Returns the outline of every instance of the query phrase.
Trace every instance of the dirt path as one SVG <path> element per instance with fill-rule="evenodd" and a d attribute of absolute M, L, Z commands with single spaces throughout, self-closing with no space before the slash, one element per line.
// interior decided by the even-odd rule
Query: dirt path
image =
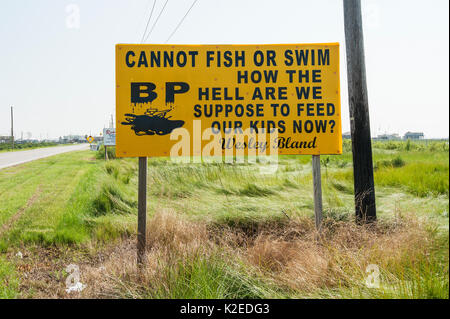
<path fill-rule="evenodd" d="M 0 231 L 0 238 L 5 233 L 9 231 L 9 230 L 14 224 L 23 214 L 25 211 L 35 203 L 39 196 L 42 192 L 41 187 L 41 185 L 39 185 L 36 190 L 34 194 L 28 199 L 27 203 L 14 214 L 6 223 L 1 226 Z"/>

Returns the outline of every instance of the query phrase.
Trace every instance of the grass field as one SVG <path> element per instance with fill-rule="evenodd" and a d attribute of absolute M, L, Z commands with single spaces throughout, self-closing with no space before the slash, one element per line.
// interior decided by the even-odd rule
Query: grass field
<path fill-rule="evenodd" d="M 0 152 L 5 152 L 16 151 L 33 149 L 38 148 L 54 146 L 63 145 L 55 142 L 39 142 L 35 143 L 15 143 L 14 148 L 13 150 L 12 147 L 11 143 L 0 143 Z"/>
<path fill-rule="evenodd" d="M 135 249 L 137 216 L 137 159 L 102 160 L 102 154 L 89 151 L 68 153 L 0 170 L 0 298 L 302 298 L 448 298 L 449 208 L 449 143 L 374 142 L 374 159 L 378 222 L 369 226 L 354 224 L 353 180 L 350 146 L 346 140 L 343 156 L 322 156 L 323 193 L 325 221 L 323 233 L 319 236 L 314 229 L 311 163 L 311 156 L 281 156 L 275 174 L 261 174 L 262 164 L 178 164 L 164 158 L 149 159 L 148 202 L 148 257 L 146 270 L 138 275 L 135 263 Z M 66 266 L 72 263 L 80 266 L 81 282 L 88 284 L 82 293 L 65 293 Z M 380 272 L 380 288 L 369 288 L 366 284 L 368 264 L 376 264 Z"/>

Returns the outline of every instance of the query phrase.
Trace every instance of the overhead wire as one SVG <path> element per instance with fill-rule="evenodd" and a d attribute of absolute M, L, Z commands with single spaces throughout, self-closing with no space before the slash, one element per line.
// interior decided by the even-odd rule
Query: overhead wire
<path fill-rule="evenodd" d="M 154 23 L 152 26 L 152 27 L 149 32 L 144 41 L 145 43 L 149 37 L 152 33 L 156 25 L 159 20 L 159 19 L 164 11 L 165 8 L 169 0 L 165 0 L 167 1 L 165 2 L 163 7 Z"/>
<path fill-rule="evenodd" d="M 150 14 L 149 18 L 148 18 L 146 26 L 144 32 L 142 36 L 141 43 L 143 43 L 145 35 L 146 35 L 148 29 L 149 23 L 153 14 L 156 2 L 156 0 L 154 0 L 152 8 Z"/>
<path fill-rule="evenodd" d="M 170 35 L 165 42 L 166 43 L 168 42 L 177 31 L 187 16 L 198 0 L 194 0 L 194 1 L 183 17 L 178 24 L 174 30 Z"/>

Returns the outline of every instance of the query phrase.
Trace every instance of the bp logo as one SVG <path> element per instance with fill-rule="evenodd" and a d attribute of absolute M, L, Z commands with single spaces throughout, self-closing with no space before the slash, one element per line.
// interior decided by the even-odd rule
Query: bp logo
<path fill-rule="evenodd" d="M 185 122 L 181 120 L 171 120 L 171 116 L 167 115 L 175 108 L 171 106 L 169 109 L 163 110 L 159 110 L 155 108 L 148 108 L 143 114 L 125 113 L 125 121 L 120 124 L 130 125 L 135 134 L 139 136 L 146 135 L 165 135 L 169 134 L 175 129 L 183 126 Z M 156 84 L 149 82 L 133 82 L 131 85 L 131 103 L 135 105 L 138 103 L 150 103 L 158 97 L 157 93 L 153 91 L 156 89 Z M 188 84 L 184 82 L 166 82 L 166 105 L 174 103 L 175 98 L 175 94 L 180 94 L 188 92 L 189 88 Z"/>

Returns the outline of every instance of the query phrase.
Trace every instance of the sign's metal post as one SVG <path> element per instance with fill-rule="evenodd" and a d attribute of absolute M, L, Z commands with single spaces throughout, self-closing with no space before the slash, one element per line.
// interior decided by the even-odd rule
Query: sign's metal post
<path fill-rule="evenodd" d="M 138 218 L 137 251 L 137 261 L 138 267 L 142 267 L 145 263 L 146 249 L 146 225 L 147 203 L 147 157 L 139 157 L 138 189 Z"/>
<path fill-rule="evenodd" d="M 313 177 L 314 199 L 314 204 L 315 220 L 316 228 L 319 232 L 321 230 L 322 220 L 322 193 L 321 180 L 320 159 L 320 155 L 312 155 L 312 163 Z"/>
<path fill-rule="evenodd" d="M 105 155 L 105 161 L 108 160 L 107 150 L 107 146 L 105 144 L 104 146 L 105 152 L 104 157 Z"/>
<path fill-rule="evenodd" d="M 348 85 L 352 143 L 355 200 L 356 220 L 364 222 L 368 222 L 376 220 L 376 211 L 373 167 L 370 126 L 365 64 L 364 51 L 364 45 L 361 10 L 361 0 L 344 0 L 344 18 L 346 43 L 347 61 Z"/>

